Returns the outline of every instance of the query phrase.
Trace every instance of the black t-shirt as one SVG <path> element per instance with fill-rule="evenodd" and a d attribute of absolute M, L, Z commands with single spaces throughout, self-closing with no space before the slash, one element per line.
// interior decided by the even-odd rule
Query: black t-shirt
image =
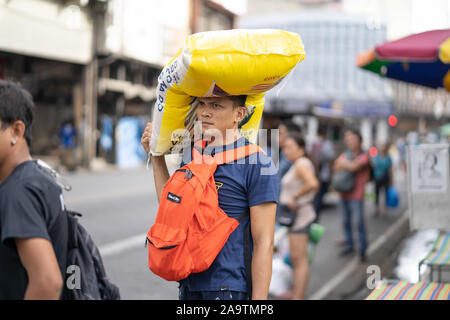
<path fill-rule="evenodd" d="M 33 161 L 27 161 L 16 167 L 12 173 L 0 186 L 0 300 L 11 299 L 23 299 L 28 283 L 27 273 L 21 262 L 15 243 L 15 239 L 42 238 L 49 240 L 53 246 L 63 279 L 66 267 L 67 245 L 67 218 L 63 212 L 64 202 L 62 195 L 62 190 L 49 174 L 45 172 Z"/>

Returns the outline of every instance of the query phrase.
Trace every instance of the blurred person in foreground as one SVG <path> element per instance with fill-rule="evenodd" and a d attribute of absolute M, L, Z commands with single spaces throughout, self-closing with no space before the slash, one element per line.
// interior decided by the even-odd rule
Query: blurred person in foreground
<path fill-rule="evenodd" d="M 340 193 L 341 198 L 340 207 L 342 218 L 345 239 L 344 248 L 340 254 L 346 256 L 354 253 L 354 248 L 352 228 L 352 219 L 356 215 L 359 240 L 359 255 L 362 262 L 366 262 L 367 238 L 364 214 L 364 203 L 365 187 L 370 178 L 369 159 L 368 153 L 362 151 L 362 138 L 359 132 L 355 130 L 348 130 L 345 135 L 345 143 L 348 149 L 340 155 L 336 160 L 333 167 L 333 171 L 347 170 L 354 173 L 354 187 L 352 191 L 344 193 Z"/>
<path fill-rule="evenodd" d="M 263 300 L 267 299 L 272 270 L 273 245 L 276 205 L 278 198 L 278 188 L 279 184 L 275 170 L 270 174 L 264 174 L 263 169 L 275 167 L 269 156 L 261 153 L 247 156 L 245 162 L 237 161 L 223 164 L 218 166 L 214 174 L 214 178 L 217 183 L 219 207 L 230 217 L 236 218 L 249 209 L 250 213 L 230 235 L 227 241 L 210 267 L 205 271 L 191 274 L 186 278 L 180 281 L 179 294 L 180 300 L 246 300 L 250 298 L 257 300 Z M 251 143 L 239 132 L 239 125 L 244 119 L 246 114 L 245 101 L 247 96 L 226 96 L 221 97 L 196 98 L 198 102 L 196 113 L 197 120 L 201 121 L 202 139 L 210 140 L 203 152 L 212 155 L 227 150 L 231 150 Z M 152 166 L 158 199 L 160 199 L 165 184 L 169 178 L 169 174 L 164 156 L 151 156 Z M 252 251 L 251 270 L 245 270 L 244 243 L 245 229 L 249 223 L 251 227 L 251 243 Z M 141 143 L 146 152 L 149 153 L 149 144 L 152 134 L 152 123 L 148 123 L 142 136 Z M 190 148 L 183 157 L 182 165 L 191 161 L 192 155 L 186 159 L 186 154 L 190 154 Z M 247 279 L 251 279 L 251 295 L 247 287 Z"/>
<path fill-rule="evenodd" d="M 374 215 L 377 216 L 381 213 L 383 215 L 387 213 L 386 208 L 380 211 L 380 196 L 382 189 L 385 195 L 386 195 L 388 189 L 392 184 L 393 179 L 392 168 L 392 160 L 388 152 L 388 144 L 382 144 L 380 148 L 380 152 L 373 159 L 373 174 L 375 182 L 375 211 Z"/>
<path fill-rule="evenodd" d="M 316 177 L 315 172 L 315 167 L 313 163 L 306 153 L 306 145 L 304 140 L 300 134 L 290 133 L 286 139 L 283 150 L 287 158 L 292 164 L 287 173 L 283 176 L 281 184 L 281 190 L 280 203 L 289 206 L 290 210 L 296 213 L 296 218 L 294 223 L 289 229 L 289 245 L 290 255 L 293 267 L 293 274 L 294 278 L 292 292 L 285 297 L 295 300 L 300 300 L 305 298 L 309 277 L 308 250 L 309 233 L 311 225 L 314 221 L 316 216 L 314 209 L 313 203 L 315 195 L 319 187 L 319 182 Z"/>
<path fill-rule="evenodd" d="M 0 80 L 0 300 L 9 299 L 17 300 L 22 299 L 59 299 L 62 291 L 67 251 L 67 219 L 62 213 L 63 200 L 61 188 L 30 157 L 31 127 L 33 119 L 33 103 L 31 95 L 16 83 Z"/>

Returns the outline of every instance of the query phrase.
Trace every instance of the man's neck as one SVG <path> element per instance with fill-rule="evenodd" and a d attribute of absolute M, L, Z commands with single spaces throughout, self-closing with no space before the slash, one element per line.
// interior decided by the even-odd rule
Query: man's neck
<path fill-rule="evenodd" d="M 208 146 L 213 146 L 211 147 L 219 146 L 228 145 L 233 143 L 243 136 L 242 135 L 237 128 L 236 130 L 232 131 L 233 130 L 228 130 L 228 134 L 226 133 L 223 135 L 222 136 L 226 138 L 224 139 L 222 140 L 224 141 L 214 139 L 208 143 Z"/>
<path fill-rule="evenodd" d="M 351 150 L 352 155 L 355 156 L 359 155 L 359 154 L 361 151 L 361 149 L 354 149 L 356 150 Z"/>
<path fill-rule="evenodd" d="M 0 184 L 2 184 L 9 176 L 14 170 L 15 168 L 24 162 L 32 160 L 27 147 L 22 150 L 16 150 L 18 151 L 12 153 L 0 166 Z"/>

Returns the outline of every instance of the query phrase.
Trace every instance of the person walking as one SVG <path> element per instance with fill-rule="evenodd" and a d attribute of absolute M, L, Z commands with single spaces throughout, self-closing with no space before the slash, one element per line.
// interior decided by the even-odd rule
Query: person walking
<path fill-rule="evenodd" d="M 309 277 L 308 250 L 309 233 L 310 227 L 316 217 L 314 210 L 313 201 L 316 193 L 319 187 L 319 182 L 315 175 L 315 166 L 306 153 L 306 145 L 304 139 L 298 134 L 290 133 L 286 139 L 283 150 L 288 160 L 293 163 L 289 170 L 282 179 L 281 188 L 280 204 L 287 205 L 291 211 L 296 213 L 296 218 L 294 223 L 288 230 L 290 256 L 293 268 L 293 286 L 292 291 L 289 297 L 295 300 L 300 300 L 305 298 Z"/>
<path fill-rule="evenodd" d="M 61 164 L 69 171 L 75 171 L 77 166 L 76 159 L 76 153 L 75 155 L 76 147 L 77 134 L 76 132 L 73 119 L 65 121 L 62 125 L 60 129 L 60 146 L 59 150 L 60 160 Z"/>
<path fill-rule="evenodd" d="M 351 192 L 341 192 L 340 211 L 341 209 L 344 233 L 345 237 L 344 248 L 341 252 L 342 257 L 354 253 L 354 247 L 352 229 L 352 218 L 356 215 L 359 240 L 359 255 L 362 262 L 366 261 L 367 239 L 366 228 L 364 218 L 364 202 L 365 186 L 368 181 L 370 176 L 369 167 L 369 158 L 368 154 L 362 151 L 362 138 L 359 132 L 355 131 L 347 131 L 345 137 L 345 142 L 348 150 L 341 154 L 335 162 L 333 167 L 333 171 L 337 171 L 348 170 L 354 174 L 354 186 Z"/>
<path fill-rule="evenodd" d="M 264 170 L 274 166 L 269 156 L 258 152 L 240 160 L 218 166 L 214 174 L 218 196 L 219 207 L 230 217 L 237 218 L 246 210 L 250 210 L 250 216 L 245 218 L 231 234 L 222 249 L 209 268 L 203 272 L 191 274 L 179 282 L 179 300 L 226 300 L 267 299 L 272 270 L 273 243 L 276 207 L 279 185 L 276 170 Z M 211 155 L 251 143 L 240 134 L 239 125 L 246 115 L 245 100 L 247 96 L 226 96 L 222 97 L 195 98 L 199 101 L 196 112 L 197 119 L 201 124 L 202 138 L 209 141 L 202 153 Z M 152 166 L 158 199 L 160 199 L 164 185 L 169 180 L 169 174 L 164 156 L 151 156 Z M 251 224 L 251 271 L 245 268 L 244 246 L 245 228 Z M 152 134 L 152 124 L 148 123 L 141 139 L 141 143 L 146 152 L 149 153 L 149 144 Z M 190 149 L 183 156 L 182 166 L 192 160 Z M 251 293 L 247 285 L 247 278 L 251 278 Z"/>
<path fill-rule="evenodd" d="M 0 80 L 0 300 L 11 299 L 17 300 L 24 299 L 60 299 L 63 286 L 64 273 L 66 269 L 67 243 L 68 228 L 66 216 L 62 214 L 63 198 L 61 189 L 47 173 L 42 170 L 30 156 L 31 134 L 31 127 L 33 119 L 33 103 L 31 95 L 18 84 L 8 81 Z"/>
<path fill-rule="evenodd" d="M 383 215 L 387 213 L 385 209 L 381 211 L 380 208 L 380 194 L 382 189 L 386 195 L 387 191 L 392 184 L 393 175 L 392 174 L 392 160 L 388 152 L 388 144 L 384 144 L 380 147 L 380 151 L 374 159 L 373 157 L 373 174 L 375 182 L 375 211 L 374 215 L 377 216 L 381 213 Z"/>
<path fill-rule="evenodd" d="M 335 157 L 335 152 L 333 144 L 327 137 L 326 132 L 326 128 L 322 126 L 319 128 L 317 140 L 313 143 L 311 155 L 312 159 L 314 160 L 318 167 L 318 174 L 317 174 L 320 185 L 319 189 L 314 200 L 314 207 L 316 215 L 315 223 L 318 223 L 320 215 L 323 205 L 323 199 L 325 195 L 329 189 L 331 178 L 331 174 L 332 162 Z"/>

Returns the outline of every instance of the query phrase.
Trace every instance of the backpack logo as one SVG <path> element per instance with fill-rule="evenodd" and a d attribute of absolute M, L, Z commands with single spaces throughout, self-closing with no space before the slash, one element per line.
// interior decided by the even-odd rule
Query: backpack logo
<path fill-rule="evenodd" d="M 181 201 L 181 197 L 178 196 L 174 194 L 169 192 L 167 198 L 167 200 L 169 200 L 175 203 L 180 203 Z"/>
<path fill-rule="evenodd" d="M 223 185 L 223 183 L 216 181 L 215 180 L 216 190 L 219 190 Z"/>

